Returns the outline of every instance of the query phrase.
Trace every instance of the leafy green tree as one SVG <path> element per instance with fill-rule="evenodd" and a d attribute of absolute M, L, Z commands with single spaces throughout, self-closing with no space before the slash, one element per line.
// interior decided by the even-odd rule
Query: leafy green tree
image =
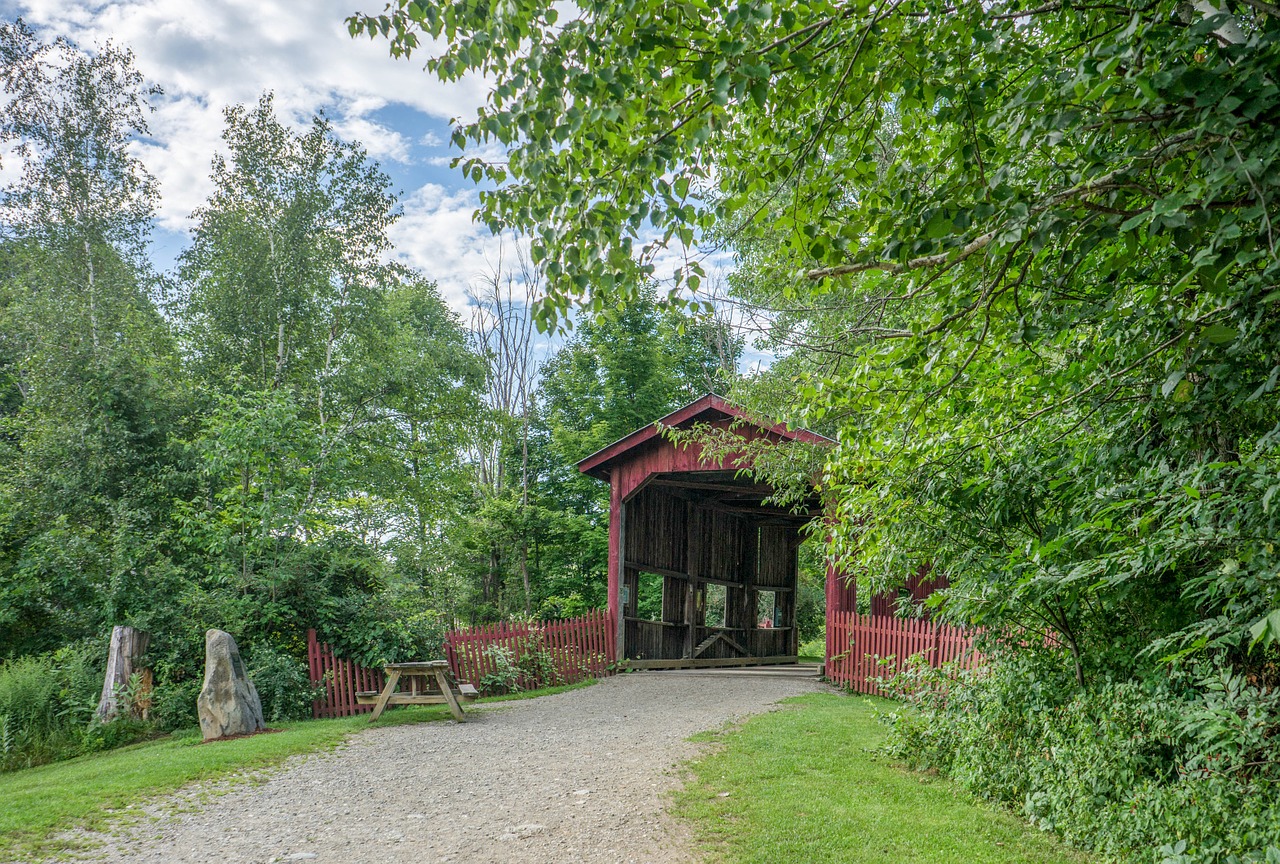
<path fill-rule="evenodd" d="M 483 199 L 482 216 L 495 227 L 528 230 L 549 283 L 548 317 L 582 296 L 600 308 L 633 293 L 631 275 L 670 242 L 691 242 L 702 229 L 731 225 L 742 239 L 772 235 L 766 262 L 796 306 L 832 299 L 842 311 L 838 369 L 804 382 L 799 391 L 813 420 L 837 417 L 843 444 L 831 461 L 829 486 L 847 516 L 839 547 L 877 574 L 902 574 L 928 558 L 953 576 L 955 609 L 970 620 L 1050 627 L 1065 636 L 1086 679 L 1087 653 L 1126 640 L 1116 657 L 1219 646 L 1244 654 L 1255 637 L 1268 641 L 1277 597 L 1274 537 L 1276 280 L 1280 267 L 1271 215 L 1277 152 L 1277 22 L 1270 4 L 1248 0 L 1233 10 L 1210 3 L 1075 8 L 1056 4 L 836 6 L 803 2 L 733 6 L 636 2 L 583 9 L 562 23 L 553 4 L 532 4 L 495 20 L 480 8 L 394 3 L 388 16 L 352 19 L 353 30 L 388 34 L 397 53 L 416 48 L 420 34 L 451 37 L 428 67 L 446 80 L 479 71 L 496 82 L 491 101 L 455 138 L 459 144 L 494 138 L 509 151 L 502 165 L 463 158 L 469 172 L 501 184 Z"/>
<path fill-rule="evenodd" d="M 187 291 L 178 305 L 187 350 L 198 371 L 215 380 L 233 374 L 246 376 L 256 389 L 290 386 L 312 402 L 323 423 L 334 417 L 333 379 L 342 372 L 345 349 L 370 335 L 376 321 L 377 302 L 389 274 L 382 258 L 390 246 L 386 231 L 398 214 L 387 176 L 357 145 L 340 141 L 323 115 L 315 118 L 304 134 L 296 134 L 276 118 L 272 95 L 266 94 L 252 109 L 237 105 L 227 109 L 224 139 L 230 154 L 213 158 L 214 191 L 206 205 L 197 210 L 192 247 L 182 254 L 179 276 Z"/>
<path fill-rule="evenodd" d="M 479 368 L 460 323 L 428 279 L 388 260 L 388 229 L 399 213 L 386 175 L 358 144 L 341 141 L 323 116 L 299 134 L 278 121 L 270 94 L 253 106 L 226 110 L 228 155 L 213 160 L 214 193 L 197 213 L 193 244 L 181 257 L 182 296 L 175 307 L 184 349 L 210 403 L 192 447 L 200 458 L 202 493 L 179 507 L 183 536 L 203 572 L 203 584 L 216 595 L 228 587 L 279 610 L 274 629 L 250 626 L 265 642 L 296 653 L 298 637 L 309 624 L 328 628 L 326 637 L 375 660 L 379 644 L 392 654 L 408 650 L 425 631 L 400 627 L 418 613 L 390 597 L 425 596 L 437 618 L 447 614 L 453 576 L 439 558 L 445 528 L 457 515 L 465 476 L 459 465 L 469 423 L 477 414 Z"/>
<path fill-rule="evenodd" d="M 0 406 L 0 620 L 5 623 L 0 655 L 53 647 L 116 622 L 144 625 L 157 592 L 165 590 L 175 573 L 165 551 L 165 519 L 181 465 L 169 440 L 182 401 L 175 348 L 150 296 L 155 283 L 143 255 L 155 198 L 154 181 L 129 148 L 131 137 L 145 133 L 148 93 L 129 52 L 108 44 L 89 55 L 64 40 L 41 44 L 21 20 L 0 26 L 0 141 L 12 145 L 19 169 L 0 193 Z"/>
<path fill-rule="evenodd" d="M 494 228 L 526 231 L 549 283 L 543 322 L 561 320 L 574 303 L 602 311 L 629 296 L 663 250 L 719 236 L 743 256 L 742 299 L 767 299 L 795 359 L 771 386 L 796 395 L 790 415 L 838 434 L 823 483 L 838 517 L 832 552 L 882 587 L 927 562 L 950 577 L 947 613 L 968 622 L 1045 634 L 1063 649 L 1007 668 L 1009 693 L 970 703 L 987 738 L 1018 689 L 1034 696 L 1038 715 L 1111 723 L 1105 688 L 1181 688 L 1173 703 L 1151 695 L 1152 712 L 1184 711 L 1197 754 L 1250 752 L 1259 729 L 1280 729 L 1272 704 L 1250 682 L 1273 681 L 1280 622 L 1280 457 L 1277 453 L 1280 304 L 1275 205 L 1280 188 L 1280 9 L 1266 0 L 1102 4 L 897 2 L 881 5 L 798 2 L 739 4 L 623 0 L 567 10 L 548 1 L 490 13 L 488 6 L 393 3 L 385 15 L 352 18 L 352 31 L 387 36 L 399 54 L 446 36 L 427 66 L 446 81 L 481 72 L 494 84 L 490 102 L 456 134 L 465 171 L 498 187 L 484 196 L 480 216 Z M 1262 815 L 1250 840 L 1216 822 L 1248 800 L 1270 813 L 1277 794 L 1274 751 L 1221 773 L 1180 773 L 1166 760 L 1113 753 L 1077 786 L 1024 788 L 1008 799 L 1029 806 L 1049 794 L 1102 795 L 1106 811 L 1136 813 L 1124 849 L 1156 848 L 1173 836 L 1164 860 L 1264 860 L 1280 842 Z M 1020 753 L 1091 753 L 1057 723 L 1030 723 Z M 1170 665 L 1214 661 L 1222 675 L 1171 675 Z M 507 152 L 502 164 L 470 155 L 471 144 L 498 142 Z M 1187 801 L 1212 801 L 1218 815 L 1191 826 Z M 1105 796 L 1139 785 L 1163 791 L 1136 803 Z M 1149 730 L 1138 748 L 1158 755 L 1163 738 Z M 1071 828 L 1103 846 L 1097 821 Z M 695 267 L 679 273 L 686 287 L 699 288 Z M 1227 717 L 1255 717 L 1247 730 Z"/>
<path fill-rule="evenodd" d="M 535 453 L 536 499 L 547 514 L 543 527 L 548 539 L 539 550 L 549 567 L 545 590 L 548 597 L 570 598 L 575 591 L 595 605 L 602 604 L 607 568 L 607 486 L 578 472 L 575 464 L 593 452 L 650 423 L 706 393 L 730 387 L 743 343 L 713 319 L 691 318 L 659 304 L 654 290 L 649 288 L 615 314 L 583 321 L 574 336 L 541 368 Z"/>

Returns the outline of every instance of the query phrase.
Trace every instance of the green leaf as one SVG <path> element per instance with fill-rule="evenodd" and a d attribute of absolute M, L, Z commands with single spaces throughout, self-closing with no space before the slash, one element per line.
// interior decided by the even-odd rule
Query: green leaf
<path fill-rule="evenodd" d="M 1222 324 L 1212 324 L 1202 329 L 1201 334 L 1201 338 L 1208 343 L 1216 345 L 1225 344 L 1234 341 L 1239 335 L 1239 331 L 1235 329 Z"/>
<path fill-rule="evenodd" d="M 1280 639 L 1280 609 L 1275 609 L 1259 620 L 1249 628 L 1249 632 L 1252 637 L 1250 644 L 1250 650 L 1261 644 L 1265 649 Z"/>

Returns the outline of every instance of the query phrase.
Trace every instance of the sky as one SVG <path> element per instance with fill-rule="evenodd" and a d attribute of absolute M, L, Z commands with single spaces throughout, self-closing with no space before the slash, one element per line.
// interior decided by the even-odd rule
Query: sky
<path fill-rule="evenodd" d="M 396 256 L 436 281 L 446 301 L 468 321 L 467 290 L 500 268 L 512 269 L 519 241 L 496 237 L 471 218 L 478 203 L 478 187 L 449 164 L 459 151 L 449 144 L 454 119 L 469 119 L 484 101 L 488 84 L 477 78 L 446 85 L 423 69 L 428 48 L 410 60 L 391 58 L 387 39 L 350 38 L 344 19 L 355 12 L 382 12 L 381 0 L 0 0 L 0 19 L 23 18 L 43 39 L 65 36 L 87 50 L 111 40 L 134 51 L 138 70 L 164 93 L 152 99 L 149 140 L 136 142 L 137 154 L 159 182 L 161 201 L 152 241 L 152 258 L 158 269 L 169 270 L 188 241 L 192 213 L 213 191 L 209 176 L 213 154 L 222 149 L 223 110 L 231 104 L 252 104 L 266 91 L 274 92 L 277 114 L 302 129 L 318 111 L 325 111 L 342 137 L 359 141 L 391 178 L 404 212 L 390 232 Z M 750 333 L 742 371 L 770 364 L 772 356 L 755 349 Z M 655 261 L 659 278 L 680 264 L 680 255 L 672 250 Z M 705 261 L 713 276 L 728 263 L 722 258 Z M 550 351 L 559 340 L 553 337 L 540 346 Z"/>
<path fill-rule="evenodd" d="M 138 70 L 165 92 L 153 100 L 149 141 L 136 144 L 139 157 L 160 182 L 161 202 L 153 238 L 153 257 L 166 270 L 187 242 L 191 214 L 212 192 L 209 177 L 212 155 L 222 148 L 223 109 L 230 104 L 255 102 L 264 91 L 273 91 L 278 113 L 301 128 L 318 110 L 327 112 L 341 137 L 358 140 L 389 175 L 402 200 L 403 216 L 390 232 L 399 257 L 438 281 L 442 293 L 456 310 L 466 309 L 465 290 L 494 269 L 515 247 L 472 221 L 478 187 L 448 166 L 458 151 L 449 145 L 451 119 L 470 117 L 485 98 L 485 83 L 479 79 L 447 86 L 423 70 L 424 54 L 409 61 L 390 58 L 387 40 L 351 39 L 343 20 L 355 11 L 381 12 L 382 2 L 363 0 L 309 0 L 305 3 L 276 0 L 0 0 L 0 19 L 21 17 L 43 37 L 66 36 L 87 49 L 110 40 L 134 50 Z"/>

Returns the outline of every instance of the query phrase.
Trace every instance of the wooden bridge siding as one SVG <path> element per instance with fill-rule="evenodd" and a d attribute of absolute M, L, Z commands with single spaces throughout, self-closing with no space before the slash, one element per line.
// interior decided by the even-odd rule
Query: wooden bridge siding
<path fill-rule="evenodd" d="M 633 563 L 640 563 L 678 572 L 687 572 L 687 535 L 689 516 L 689 502 L 668 493 L 657 487 L 649 487 L 640 491 L 626 506 L 626 561 Z"/>
<path fill-rule="evenodd" d="M 702 449 L 697 443 L 677 448 L 659 436 L 636 447 L 629 456 L 612 467 L 610 475 L 610 513 L 623 514 L 623 506 L 643 491 L 646 484 L 655 474 L 706 470 L 710 467 L 726 467 L 731 470 L 739 466 L 733 454 L 719 466 L 709 466 L 701 461 Z M 629 560 L 629 550 L 624 549 L 633 533 L 626 525 L 633 514 L 627 512 L 619 519 L 617 515 L 610 519 L 608 591 L 609 609 L 620 610 L 620 590 L 625 578 L 621 564 L 624 559 Z M 782 437 L 773 431 L 751 427 L 734 430 L 747 442 L 763 437 L 776 441 Z M 709 424 L 717 428 L 728 429 L 734 421 L 726 418 Z M 685 567 L 673 568 L 688 573 Z"/>
<path fill-rule="evenodd" d="M 667 623 L 633 620 L 625 621 L 626 628 L 626 660 L 648 660 L 677 658 L 682 656 L 685 643 L 685 627 Z"/>

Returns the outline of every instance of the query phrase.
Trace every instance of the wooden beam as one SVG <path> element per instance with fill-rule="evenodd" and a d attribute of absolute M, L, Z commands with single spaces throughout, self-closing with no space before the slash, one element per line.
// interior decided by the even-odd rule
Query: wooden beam
<path fill-rule="evenodd" d="M 641 563 L 629 561 L 623 561 L 623 569 L 632 569 L 643 572 L 649 572 L 668 577 L 688 580 L 689 575 L 683 572 Z"/>
<path fill-rule="evenodd" d="M 624 499 L 619 502 L 617 515 L 618 523 L 618 571 L 619 591 L 626 590 L 626 569 L 623 565 L 626 557 L 626 515 L 628 504 Z M 625 605 L 619 603 L 615 640 L 615 657 L 620 661 L 626 658 L 626 646 Z M 628 597 L 629 602 L 633 598 Z"/>
<path fill-rule="evenodd" d="M 719 635 L 720 639 L 728 644 L 742 655 L 748 657 L 751 653 L 744 648 L 735 640 L 728 636 L 723 631 Z"/>
<path fill-rule="evenodd" d="M 775 493 L 774 488 L 766 484 L 741 484 L 689 481 L 660 477 L 656 477 L 650 481 L 652 485 L 702 491 L 720 491 L 743 494 L 758 494 L 766 497 Z"/>
<path fill-rule="evenodd" d="M 380 695 L 376 700 L 375 707 L 369 718 L 370 723 L 375 722 L 384 711 L 401 675 L 400 670 L 393 669 L 387 677 Z"/>
<path fill-rule="evenodd" d="M 679 627 L 683 625 L 677 623 L 664 621 L 658 621 L 632 616 L 626 616 L 624 620 L 648 624 L 665 627 Z"/>
<path fill-rule="evenodd" d="M 797 513 L 785 508 L 760 504 L 733 504 L 720 501 L 708 501 L 706 506 L 733 513 L 766 515 L 806 522 L 815 517 L 806 512 Z"/>
<path fill-rule="evenodd" d="M 786 656 L 723 658 L 679 659 L 663 660 L 632 660 L 626 661 L 624 668 L 638 670 L 694 668 L 737 667 L 759 665 L 793 665 L 798 663 L 798 656 L 793 655 Z"/>
<path fill-rule="evenodd" d="M 686 629 L 682 653 L 684 657 L 691 659 L 696 641 L 696 606 L 698 585 L 693 573 L 699 552 L 700 537 L 692 530 L 694 504 L 686 502 L 686 567 L 690 575 L 686 586 L 685 609 L 684 617 Z"/>

